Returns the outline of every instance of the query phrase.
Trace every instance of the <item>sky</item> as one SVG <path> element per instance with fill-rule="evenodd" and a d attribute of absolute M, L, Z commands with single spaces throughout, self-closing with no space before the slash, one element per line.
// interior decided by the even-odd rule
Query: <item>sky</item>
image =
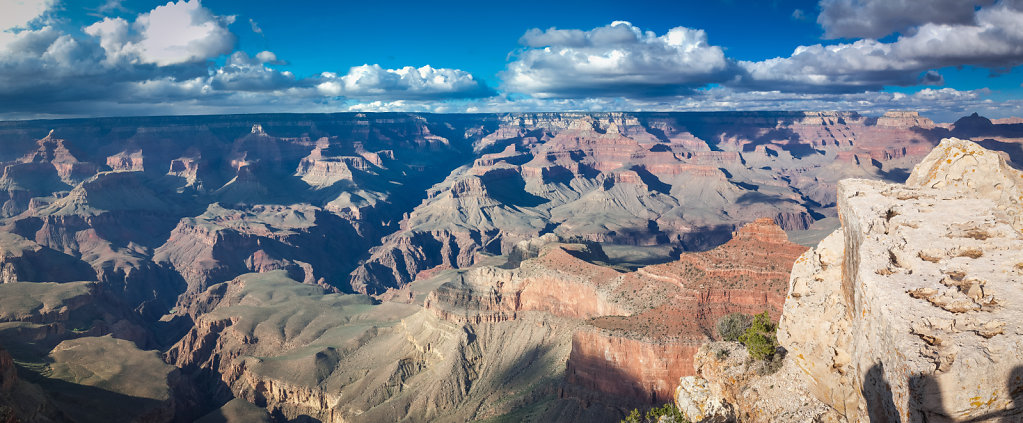
<path fill-rule="evenodd" d="M 558 111 L 850 110 L 876 115 L 889 110 L 914 110 L 943 122 L 974 112 L 993 118 L 1023 115 L 1023 0 L 888 0 L 514 1 L 387 1 L 383 2 L 232 0 L 0 0 L 0 119 L 275 112 L 404 111 L 451 113 Z"/>

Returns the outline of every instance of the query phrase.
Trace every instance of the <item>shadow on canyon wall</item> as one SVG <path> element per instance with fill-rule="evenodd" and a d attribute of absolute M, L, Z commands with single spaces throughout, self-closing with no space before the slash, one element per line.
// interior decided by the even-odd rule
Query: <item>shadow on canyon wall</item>
<path fill-rule="evenodd" d="M 964 420 L 959 420 L 951 416 L 944 406 L 941 389 L 938 379 L 931 375 L 917 375 L 909 378 L 909 423 L 959 422 L 964 423 L 996 422 L 1003 423 L 1023 423 L 1023 364 L 1013 369 L 1006 383 L 1006 390 L 1012 399 L 1012 407 L 980 415 Z M 902 421 L 890 386 L 884 374 L 884 369 L 882 363 L 876 363 L 868 371 L 864 379 L 861 392 L 866 401 L 868 417 L 872 423 L 898 423 Z"/>

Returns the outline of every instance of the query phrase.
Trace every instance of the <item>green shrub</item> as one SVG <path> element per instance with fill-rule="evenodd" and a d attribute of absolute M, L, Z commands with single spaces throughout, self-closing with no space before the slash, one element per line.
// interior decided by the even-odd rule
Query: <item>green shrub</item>
<path fill-rule="evenodd" d="M 778 346 L 777 340 L 775 336 L 776 327 L 772 322 L 766 310 L 764 312 L 755 316 L 751 324 L 746 330 L 744 334 L 739 338 L 739 342 L 745 345 L 751 357 L 760 360 L 767 360 L 773 357 Z"/>
<path fill-rule="evenodd" d="M 741 313 L 731 313 L 717 320 L 717 331 L 723 340 L 736 343 L 751 325 L 751 316 Z"/>
<path fill-rule="evenodd" d="M 660 407 L 655 407 L 648 409 L 644 416 L 638 409 L 633 409 L 629 414 L 621 423 L 656 423 L 660 422 L 662 417 L 667 417 L 667 422 L 686 423 L 690 423 L 683 416 L 673 403 L 667 403 Z"/>

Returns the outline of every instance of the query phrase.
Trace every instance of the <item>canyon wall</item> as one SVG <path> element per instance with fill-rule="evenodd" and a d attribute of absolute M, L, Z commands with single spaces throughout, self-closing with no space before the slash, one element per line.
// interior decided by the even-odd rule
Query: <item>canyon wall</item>
<path fill-rule="evenodd" d="M 803 250 L 785 235 L 812 245 L 838 224 L 838 181 L 849 176 L 899 182 L 942 135 L 961 135 L 1018 158 L 1019 125 L 972 116 L 941 126 L 913 113 L 892 113 L 876 118 L 840 112 L 737 112 L 733 113 L 532 113 L 499 115 L 367 114 L 203 116 L 0 122 L 0 345 L 6 346 L 26 383 L 38 386 L 60 412 L 108 385 L 104 398 L 114 404 L 138 385 L 147 390 L 139 409 L 154 411 L 147 420 L 190 420 L 208 413 L 285 420 L 309 416 L 322 420 L 485 419 L 509 415 L 525 420 L 614 421 L 628 409 L 667 401 L 675 381 L 699 368 L 697 346 L 713 339 L 713 321 L 729 312 L 780 314 L 790 266 Z M 177 368 L 158 366 L 164 376 L 118 371 L 90 380 L 53 376 L 57 360 L 72 369 L 89 368 L 105 353 L 137 363 L 150 362 L 155 349 Z M 79 393 L 62 399 L 46 395 L 65 388 Z M 995 201 L 1000 208 L 1016 207 L 1011 196 Z M 913 294 L 944 305 L 944 295 Z M 105 413 L 110 407 L 91 404 L 83 408 Z"/>
<path fill-rule="evenodd" d="M 913 113 L 894 113 L 875 120 L 852 113 L 803 112 L 797 113 L 586 114 L 570 113 L 502 115 L 495 131 L 474 141 L 475 160 L 453 171 L 444 181 L 432 187 L 423 203 L 409 214 L 397 232 L 387 238 L 352 275 L 352 283 L 359 292 L 380 292 L 408 284 L 420 272 L 434 267 L 457 268 L 471 265 L 483 254 L 507 254 L 516 243 L 546 233 L 606 243 L 640 245 L 672 244 L 683 250 L 704 250 L 726 241 L 733 230 L 759 217 L 771 217 L 787 231 L 807 230 L 817 221 L 834 216 L 834 185 L 844 176 L 901 180 L 910 166 L 932 148 L 934 123 Z"/>

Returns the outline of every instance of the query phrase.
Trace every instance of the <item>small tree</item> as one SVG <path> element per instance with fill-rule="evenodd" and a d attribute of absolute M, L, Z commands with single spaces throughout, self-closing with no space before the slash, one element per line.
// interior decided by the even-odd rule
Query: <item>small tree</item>
<path fill-rule="evenodd" d="M 674 403 L 665 403 L 662 407 L 649 409 L 646 414 L 647 422 L 659 423 L 665 420 L 669 422 L 682 423 L 687 423 L 687 420 L 682 415 Z"/>
<path fill-rule="evenodd" d="M 774 355 L 778 345 L 775 333 L 776 327 L 772 322 L 768 314 L 765 310 L 764 312 L 755 316 L 751 324 L 740 338 L 739 341 L 746 346 L 751 357 L 760 360 L 768 360 Z"/>
<path fill-rule="evenodd" d="M 633 409 L 621 423 L 660 423 L 664 422 L 689 423 L 674 404 L 669 402 L 660 407 L 649 408 L 645 414 L 641 413 L 638 409 Z"/>
<path fill-rule="evenodd" d="M 718 333 L 724 341 L 733 342 L 739 341 L 751 324 L 751 316 L 741 313 L 731 313 L 720 318 L 716 324 Z"/>

